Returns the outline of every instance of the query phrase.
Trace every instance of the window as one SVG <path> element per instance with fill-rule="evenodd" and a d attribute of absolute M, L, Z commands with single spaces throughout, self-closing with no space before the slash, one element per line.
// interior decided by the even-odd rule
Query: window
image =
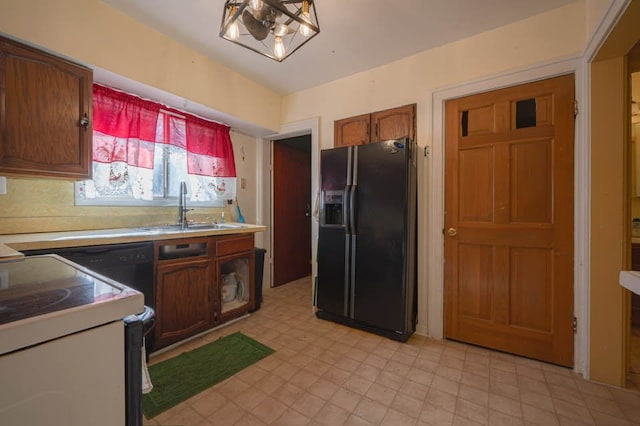
<path fill-rule="evenodd" d="M 192 205 L 218 207 L 224 205 L 225 201 L 234 199 L 236 192 L 235 165 L 232 146 L 228 127 L 116 90 L 95 84 L 93 92 L 93 179 L 76 183 L 76 205 L 128 205 L 155 206 L 176 205 L 180 182 L 187 182 L 188 196 Z"/>

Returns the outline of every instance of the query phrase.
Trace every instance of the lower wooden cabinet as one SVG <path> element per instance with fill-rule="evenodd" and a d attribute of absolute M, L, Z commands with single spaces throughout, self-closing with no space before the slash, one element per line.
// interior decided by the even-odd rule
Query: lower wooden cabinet
<path fill-rule="evenodd" d="M 212 292 L 214 277 L 214 264 L 209 257 L 183 260 L 178 259 L 161 263 L 157 266 L 156 279 L 156 317 L 155 336 L 156 348 L 163 347 L 196 334 L 209 328 L 214 325 L 214 310 Z"/>
<path fill-rule="evenodd" d="M 255 263 L 254 234 L 234 234 L 230 235 L 159 241 L 155 243 L 155 294 L 156 324 L 154 333 L 155 343 L 154 349 L 157 350 L 244 315 L 255 308 Z"/>
<path fill-rule="evenodd" d="M 216 258 L 216 269 L 218 272 L 218 287 L 219 313 L 217 313 L 217 321 L 222 323 L 245 314 L 254 307 L 255 293 L 255 287 L 253 284 L 255 281 L 255 255 L 253 250 Z"/>

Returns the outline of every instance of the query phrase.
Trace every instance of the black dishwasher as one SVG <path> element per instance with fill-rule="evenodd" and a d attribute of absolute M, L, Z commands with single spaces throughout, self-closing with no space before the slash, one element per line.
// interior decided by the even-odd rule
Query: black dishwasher
<path fill-rule="evenodd" d="M 143 242 L 141 243 L 130 243 L 49 249 L 41 250 L 24 251 L 24 255 L 56 254 L 89 269 L 143 293 L 145 304 L 155 310 L 153 288 L 153 269 L 154 247 L 153 242 Z M 154 346 L 152 333 L 147 333 L 145 339 L 145 345 L 148 353 L 153 352 Z"/>

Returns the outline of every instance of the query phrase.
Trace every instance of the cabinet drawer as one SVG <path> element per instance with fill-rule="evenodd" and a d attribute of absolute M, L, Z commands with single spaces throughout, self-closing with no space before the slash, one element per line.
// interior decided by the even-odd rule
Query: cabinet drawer
<path fill-rule="evenodd" d="M 253 235 L 248 235 L 246 236 L 238 237 L 226 239 L 221 239 L 216 241 L 216 256 L 223 256 L 229 254 L 236 253 L 253 249 L 254 243 L 254 239 Z"/>

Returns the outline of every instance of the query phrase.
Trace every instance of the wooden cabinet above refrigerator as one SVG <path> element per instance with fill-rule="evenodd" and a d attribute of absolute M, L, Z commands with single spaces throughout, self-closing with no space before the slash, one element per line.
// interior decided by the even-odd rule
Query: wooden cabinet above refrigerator
<path fill-rule="evenodd" d="M 334 121 L 334 147 L 358 145 L 392 139 L 407 137 L 414 141 L 415 137 L 415 122 L 416 104 L 411 104 L 403 106 L 381 111 L 360 115 L 339 120 Z"/>

